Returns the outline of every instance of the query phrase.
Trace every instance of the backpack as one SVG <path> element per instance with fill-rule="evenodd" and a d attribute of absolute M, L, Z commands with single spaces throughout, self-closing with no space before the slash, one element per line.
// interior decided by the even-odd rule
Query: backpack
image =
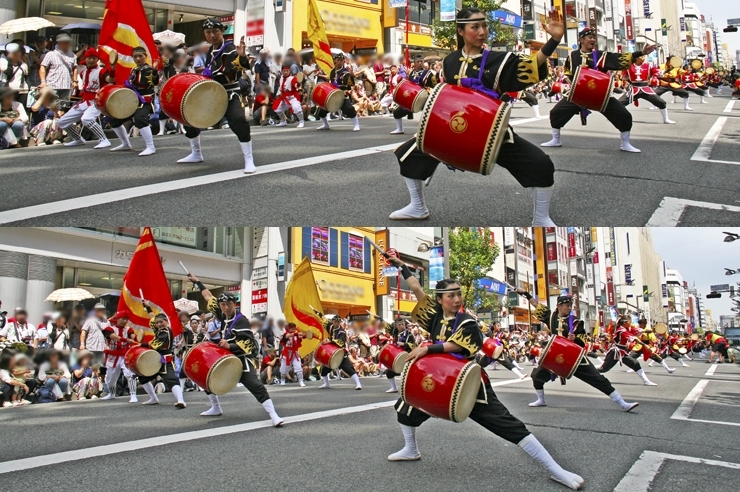
<path fill-rule="evenodd" d="M 36 403 L 52 403 L 57 401 L 57 397 L 53 390 L 45 386 L 42 386 L 37 390 L 38 396 Z"/>

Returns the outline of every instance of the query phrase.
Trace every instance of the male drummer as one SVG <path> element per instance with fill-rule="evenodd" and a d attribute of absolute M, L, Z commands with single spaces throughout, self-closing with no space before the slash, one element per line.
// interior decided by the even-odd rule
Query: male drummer
<path fill-rule="evenodd" d="M 160 313 L 155 316 L 154 321 L 156 331 L 154 339 L 148 343 L 142 343 L 142 346 L 150 348 L 157 351 L 161 355 L 163 362 L 160 371 L 155 375 L 147 377 L 141 377 L 139 381 L 146 392 L 150 399 L 143 403 L 143 405 L 155 405 L 159 403 L 152 381 L 156 380 L 159 375 L 167 390 L 172 392 L 177 401 L 175 405 L 176 409 L 182 409 L 187 408 L 183 398 L 183 391 L 175 370 L 175 363 L 173 355 L 173 334 L 166 314 Z"/>
<path fill-rule="evenodd" d="M 646 356 L 645 360 L 651 359 L 649 366 L 652 366 L 653 362 L 658 362 L 669 374 L 675 372 L 676 368 L 670 368 L 662 357 L 658 354 L 657 347 L 657 338 L 651 328 L 647 326 L 647 320 L 643 318 L 638 321 L 639 328 L 635 329 L 633 333 L 637 338 L 638 343 L 634 347 L 630 355 L 630 357 L 636 360 L 642 355 Z"/>
<path fill-rule="evenodd" d="M 230 129 L 238 138 L 244 157 L 245 167 L 244 174 L 252 174 L 257 171 L 253 160 L 251 130 L 245 115 L 244 106 L 240 92 L 240 85 L 239 81 L 245 71 L 249 69 L 249 60 L 247 55 L 245 41 L 243 35 L 238 47 L 224 39 L 225 26 L 218 18 L 209 18 L 203 24 L 202 29 L 207 42 L 211 45 L 206 55 L 205 64 L 205 70 L 202 75 L 209 77 L 219 83 L 226 89 L 228 96 L 228 107 L 225 115 Z M 190 140 L 191 154 L 181 160 L 177 163 L 194 163 L 203 162 L 203 157 L 200 137 L 201 129 L 185 127 L 186 135 Z"/>
<path fill-rule="evenodd" d="M 493 328 L 494 330 L 493 337 L 500 341 L 503 350 L 501 354 L 496 360 L 486 355 L 484 355 L 478 358 L 479 364 L 483 367 L 485 367 L 492 363 L 495 364 L 497 363 L 512 372 L 521 379 L 524 379 L 528 376 L 521 372 L 521 367 L 513 360 L 509 354 L 508 338 L 505 332 L 502 331 L 500 323 L 495 323 Z"/>
<path fill-rule="evenodd" d="M 138 156 L 148 156 L 156 153 L 149 119 L 154 111 L 152 102 L 155 88 L 159 83 L 159 72 L 147 63 L 147 49 L 139 45 L 132 50 L 132 56 L 136 66 L 132 69 L 126 86 L 135 91 L 140 103 L 132 117 L 124 120 L 110 119 L 110 125 L 121 142 L 120 146 L 110 149 L 112 152 L 132 150 L 127 128 L 123 125 L 127 121 L 132 120 L 146 144 L 146 149 Z"/>
<path fill-rule="evenodd" d="M 386 323 L 386 330 L 392 337 L 392 341 L 388 342 L 394 344 L 403 349 L 407 352 L 411 352 L 416 346 L 415 339 L 410 329 L 406 320 L 402 318 L 398 318 L 394 324 Z M 385 374 L 391 387 L 385 393 L 397 393 L 398 389 L 395 378 L 398 374 L 394 372 L 392 367 L 386 368 Z M 382 319 L 376 315 L 376 319 L 380 320 Z"/>
<path fill-rule="evenodd" d="M 293 369 L 301 387 L 305 387 L 303 376 L 303 368 L 299 351 L 302 345 L 302 340 L 304 339 L 304 335 L 298 331 L 295 323 L 288 323 L 286 326 L 286 331 L 281 338 L 280 345 L 282 348 L 280 372 L 280 385 L 284 387 L 286 376 L 291 368 Z"/>
<path fill-rule="evenodd" d="M 207 308 L 221 323 L 221 339 L 218 343 L 219 347 L 226 349 L 242 360 L 243 370 L 240 382 L 261 404 L 270 417 L 273 426 L 278 427 L 282 426 L 284 421 L 276 412 L 270 396 L 260 378 L 259 369 L 259 345 L 251 328 L 250 320 L 237 308 L 237 298 L 231 293 L 222 293 L 216 298 L 197 277 L 189 273 L 188 278 L 200 291 L 207 303 Z M 200 415 L 204 416 L 217 416 L 223 414 L 218 396 L 208 393 L 211 408 Z"/>
<path fill-rule="evenodd" d="M 275 127 L 287 126 L 285 111 L 291 110 L 299 121 L 297 128 L 304 128 L 304 117 L 300 100 L 300 94 L 301 84 L 294 75 L 291 75 L 291 64 L 283 64 L 281 71 L 281 75 L 278 86 L 277 98 L 273 104 L 273 110 L 278 114 L 280 121 Z"/>
<path fill-rule="evenodd" d="M 656 47 L 652 45 L 645 46 L 642 51 L 637 51 L 633 53 L 621 53 L 599 52 L 597 48 L 597 34 L 595 29 L 585 28 L 579 35 L 579 50 L 572 51 L 565 63 L 566 71 L 574 74 L 576 67 L 581 66 L 606 72 L 612 70 L 628 70 L 636 60 L 655 51 Z M 638 149 L 632 146 L 630 142 L 630 135 L 632 127 L 632 114 L 617 100 L 610 97 L 603 114 L 621 133 L 621 143 L 620 150 L 635 153 L 640 153 Z M 543 147 L 561 147 L 561 130 L 570 120 L 575 115 L 581 113 L 583 122 L 589 112 L 564 98 L 555 105 L 550 114 L 553 138 L 548 142 L 542 144 Z M 575 90 L 577 82 L 575 79 L 571 90 Z"/>
<path fill-rule="evenodd" d="M 419 301 L 412 312 L 412 317 L 424 330 L 428 331 L 433 344 L 418 346 L 408 355 L 407 364 L 413 364 L 418 359 L 446 353 L 462 360 L 472 360 L 483 345 L 483 336 L 474 318 L 462 309 L 463 301 L 460 283 L 454 280 L 447 279 L 437 282 L 435 296 L 427 295 L 408 267 L 399 258 L 387 257 L 398 269 Z M 487 377 L 483 377 L 476 400 L 469 417 L 490 432 L 520 447 L 543 466 L 550 473 L 550 478 L 574 490 L 580 489 L 584 482 L 583 478 L 562 468 L 520 420 L 513 416 L 495 394 Z M 402 397 L 396 403 L 397 419 L 402 431 L 405 443 L 401 450 L 388 456 L 388 461 L 415 461 L 421 459 L 416 440 L 416 429 L 430 418 L 429 414 L 406 403 Z M 430 384 L 434 385 L 435 381 L 431 379 Z M 434 397 L 432 391 L 428 397 Z"/>
<path fill-rule="evenodd" d="M 567 295 L 557 297 L 557 309 L 553 312 L 545 305 L 537 302 L 532 295 L 520 288 L 516 288 L 516 292 L 528 299 L 530 303 L 536 306 L 534 314 L 537 319 L 542 320 L 547 325 L 552 336 L 563 336 L 582 347 L 585 346 L 586 333 L 582 329 L 571 333 L 568 320 L 572 309 L 572 297 Z M 573 376 L 607 395 L 625 411 L 629 412 L 640 404 L 625 402 L 621 395 L 615 390 L 607 378 L 602 375 L 591 363 L 587 357 L 582 357 Z M 544 394 L 544 384 L 555 379 L 554 375 L 542 366 L 537 366 L 531 376 L 538 399 L 528 405 L 532 407 L 546 406 Z"/>
<path fill-rule="evenodd" d="M 349 95 L 355 83 L 354 75 L 345 65 L 345 59 L 344 54 L 338 53 L 333 58 L 335 65 L 329 75 L 329 81 L 332 85 L 345 92 L 345 98 L 340 109 L 343 115 L 350 118 L 354 124 L 353 131 L 360 131 L 359 119 L 353 105 Z M 318 127 L 317 130 L 329 130 L 330 128 L 327 117 L 328 113 L 325 109 L 319 108 L 317 115 L 322 122 L 322 126 Z"/>
<path fill-rule="evenodd" d="M 424 68 L 424 60 L 422 55 L 417 55 L 414 59 L 413 69 L 409 75 L 408 80 L 424 88 L 431 89 L 435 87 L 438 82 L 436 74 L 432 71 Z M 404 134 L 403 123 L 402 117 L 413 117 L 413 113 L 399 106 L 393 112 L 394 120 L 397 128 L 389 134 L 394 135 Z"/>
<path fill-rule="evenodd" d="M 362 386 L 358 376 L 353 366 L 348 357 L 347 350 L 347 336 L 346 332 L 342 326 L 340 317 L 336 315 L 331 319 L 330 326 L 326 327 L 329 337 L 321 342 L 324 344 L 333 343 L 344 351 L 343 358 L 341 363 L 338 369 L 348 374 L 356 385 L 356 390 L 361 390 Z M 322 366 L 320 373 L 323 383 L 318 389 L 330 389 L 329 376 L 332 370 L 329 366 Z"/>
<path fill-rule="evenodd" d="M 663 70 L 659 80 L 660 85 L 655 91 L 659 97 L 668 92 L 671 92 L 673 96 L 673 102 L 674 104 L 677 96 L 684 100 L 684 111 L 694 111 L 689 105 L 689 92 L 684 89 L 679 72 L 680 67 L 672 67 L 668 62 L 662 66 Z M 677 57 L 669 57 L 669 61 L 676 58 L 681 59 Z"/>
<path fill-rule="evenodd" d="M 82 60 L 86 65 L 79 74 L 81 88 L 80 93 L 82 101 L 76 104 L 59 119 L 58 124 L 59 128 L 65 131 L 73 139 L 63 145 L 69 147 L 84 145 L 86 142 L 76 124 L 80 122 L 93 133 L 98 140 L 98 144 L 93 149 L 109 148 L 111 144 L 98 122 L 100 112 L 95 105 L 94 101 L 99 90 L 107 83 L 109 76 L 107 68 L 99 67 L 99 55 L 97 50 L 91 48 L 84 52 Z"/>
<path fill-rule="evenodd" d="M 645 386 L 656 386 L 657 384 L 649 380 L 640 364 L 636 359 L 629 357 L 630 345 L 637 339 L 630 330 L 630 319 L 627 317 L 621 317 L 618 321 L 613 335 L 614 345 L 608 350 L 603 363 L 598 369 L 601 374 L 605 373 L 612 369 L 617 363 L 622 363 L 632 370 L 642 379 Z"/>
<path fill-rule="evenodd" d="M 644 99 L 652 104 L 660 110 L 664 124 L 676 124 L 668 116 L 667 106 L 664 100 L 658 96 L 650 85 L 650 80 L 654 77 L 658 77 L 660 70 L 651 63 L 646 63 L 644 55 L 636 59 L 634 64 L 624 73 L 630 82 L 631 86 L 630 90 L 623 95 L 619 100 L 624 106 L 628 106 L 632 101 L 637 107 L 639 99 Z"/>
<path fill-rule="evenodd" d="M 103 334 L 108 342 L 108 348 L 105 352 L 105 365 L 107 369 L 105 377 L 105 383 L 109 393 L 100 399 L 109 400 L 116 397 L 116 385 L 122 370 L 128 384 L 130 395 L 129 403 L 138 402 L 136 391 L 137 387 L 136 374 L 127 369 L 124 363 L 124 357 L 129 348 L 133 345 L 137 345 L 135 330 L 128 325 L 129 311 L 124 310 L 116 312 L 115 316 L 109 319 L 110 325 L 103 329 Z"/>

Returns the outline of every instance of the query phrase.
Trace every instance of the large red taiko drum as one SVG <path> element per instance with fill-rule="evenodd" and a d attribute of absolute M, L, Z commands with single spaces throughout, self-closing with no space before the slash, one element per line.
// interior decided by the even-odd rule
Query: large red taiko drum
<path fill-rule="evenodd" d="M 328 367 L 333 370 L 339 367 L 345 355 L 344 350 L 332 343 L 320 344 L 316 352 L 315 360 L 323 366 Z"/>
<path fill-rule="evenodd" d="M 403 79 L 396 87 L 393 92 L 393 101 L 402 108 L 413 113 L 421 112 L 429 96 L 429 92 L 425 88 L 406 79 Z"/>
<path fill-rule="evenodd" d="M 508 134 L 508 122 L 511 110 L 511 105 L 470 89 L 448 84 L 440 84 L 432 92 L 423 109 L 417 136 L 417 147 L 423 152 L 434 157 L 444 163 L 459 169 L 486 175 L 492 172 L 500 150 Z"/>
<path fill-rule="evenodd" d="M 405 365 L 408 354 L 404 349 L 399 347 L 392 343 L 387 343 L 381 350 L 379 354 L 379 361 L 387 368 L 397 374 L 401 374 Z"/>
<path fill-rule="evenodd" d="M 462 422 L 469 416 L 476 402 L 481 382 L 481 367 L 477 362 L 458 358 L 449 354 L 428 354 L 405 366 L 401 377 L 400 392 L 401 396 L 406 403 L 432 416 L 456 422 Z"/>
<path fill-rule="evenodd" d="M 229 95 L 223 86 L 210 78 L 197 74 L 186 73 L 173 76 L 164 84 L 160 96 L 161 109 L 171 118 L 183 125 L 199 129 L 208 128 L 217 124 L 223 118 L 226 113 L 229 102 Z"/>
<path fill-rule="evenodd" d="M 318 106 L 326 110 L 327 112 L 332 113 L 339 111 L 344 103 L 345 96 L 344 92 L 331 84 L 326 82 L 316 84 L 311 94 L 312 101 Z"/>
<path fill-rule="evenodd" d="M 585 67 L 578 67 L 575 71 L 573 78 L 573 84 L 567 98 L 568 101 L 581 107 L 585 107 L 594 111 L 603 112 L 606 108 L 609 102 L 614 86 L 614 75 Z"/>
<path fill-rule="evenodd" d="M 149 377 L 158 373 L 162 366 L 162 358 L 160 354 L 152 349 L 140 346 L 134 346 L 129 349 L 124 356 L 124 364 L 130 371 L 142 377 Z"/>
<path fill-rule="evenodd" d="M 580 363 L 585 353 L 585 348 L 580 346 L 564 337 L 557 335 L 552 337 L 539 358 L 539 365 L 559 376 L 567 379 L 571 377 Z"/>
<path fill-rule="evenodd" d="M 140 104 L 138 97 L 134 91 L 126 87 L 119 85 L 106 85 L 101 88 L 97 94 L 94 102 L 96 107 L 105 115 L 115 119 L 124 120 L 133 116 Z"/>
<path fill-rule="evenodd" d="M 202 342 L 192 347 L 185 355 L 182 362 L 185 373 L 194 383 L 212 393 L 217 395 L 226 394 L 235 387 L 241 378 L 244 369 L 242 361 L 228 350 L 210 342 Z"/>

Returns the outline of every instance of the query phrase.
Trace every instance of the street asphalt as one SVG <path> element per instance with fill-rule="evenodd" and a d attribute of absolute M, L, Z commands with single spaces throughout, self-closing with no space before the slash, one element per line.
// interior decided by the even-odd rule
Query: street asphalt
<path fill-rule="evenodd" d="M 238 142 L 228 129 L 203 133 L 204 164 L 176 164 L 176 160 L 190 153 L 187 139 L 181 135 L 156 137 L 157 155 L 143 158 L 132 152 L 114 154 L 88 146 L 71 148 L 53 146 L 0 152 L 0 224 L 32 226 L 83 226 L 160 224 L 293 226 L 317 223 L 391 225 L 387 215 L 406 204 L 409 197 L 391 149 L 414 135 L 419 117 L 413 121 L 405 120 L 406 136 L 392 136 L 393 122 L 389 117 L 363 118 L 361 132 L 352 132 L 349 120 L 332 122 L 332 132 L 316 132 L 317 122 L 308 122 L 305 128 L 253 127 L 256 175 L 242 175 L 243 161 Z M 560 225 L 636 226 L 653 225 L 711 226 L 740 224 L 740 154 L 738 144 L 740 128 L 740 103 L 728 108 L 728 95 L 710 98 L 702 106 L 695 95 L 690 100 L 695 112 L 684 112 L 681 104 L 668 104 L 670 116 L 678 125 L 662 125 L 659 112 L 649 110 L 647 104 L 629 108 L 634 117 L 632 141 L 642 154 L 619 152 L 619 134 L 601 114 L 592 114 L 584 128 L 575 116 L 562 132 L 563 147 L 545 149 L 556 165 L 556 187 L 550 215 Z M 531 224 L 532 207 L 529 195 L 504 168 L 496 168 L 490 176 L 450 171 L 441 165 L 425 192 L 432 219 L 421 223 L 450 226 L 523 226 Z M 533 120 L 533 112 L 525 103 L 517 103 L 512 114 L 516 132 L 537 145 L 551 138 L 549 119 Z M 554 105 L 544 101 L 539 104 L 545 117 Z M 135 149 L 143 150 L 142 140 L 133 139 Z"/>
<path fill-rule="evenodd" d="M 350 381 L 336 382 L 331 390 L 319 390 L 315 381 L 306 388 L 269 386 L 276 408 L 288 421 L 282 429 L 269 428 L 263 408 L 241 387 L 222 397 L 225 416 L 208 418 L 197 415 L 208 407 L 205 393 L 185 393 L 188 408 L 176 411 L 172 394 L 160 395 L 161 405 L 150 407 L 127 403 L 127 398 L 39 405 L 0 410 L 0 491 L 9 490 L 181 490 L 434 491 L 438 490 L 559 491 L 568 490 L 549 479 L 547 473 L 519 448 L 487 432 L 470 420 L 460 424 L 431 419 L 417 433 L 422 458 L 419 462 L 391 463 L 385 457 L 403 445 L 385 378 L 363 378 L 363 391 L 355 391 Z M 732 490 L 740 477 L 740 365 L 719 364 L 712 375 L 705 374 L 713 366 L 698 360 L 670 375 L 658 365 L 645 370 L 658 387 L 645 387 L 637 376 L 617 366 L 607 375 L 627 401 L 640 401 L 640 407 L 626 414 L 605 396 L 577 380 L 569 380 L 565 387 L 556 382 L 546 385 L 547 407 L 531 408 L 526 405 L 535 398 L 530 380 L 512 382 L 513 374 L 503 369 L 489 372 L 499 399 L 533 432 L 563 467 L 585 477 L 587 491 L 624 491 L 628 479 L 636 479 L 640 487 L 628 489 L 661 492 Z M 704 386 L 683 420 L 671 418 L 696 387 Z M 665 459 L 659 467 L 642 466 L 646 458 L 657 454 Z"/>

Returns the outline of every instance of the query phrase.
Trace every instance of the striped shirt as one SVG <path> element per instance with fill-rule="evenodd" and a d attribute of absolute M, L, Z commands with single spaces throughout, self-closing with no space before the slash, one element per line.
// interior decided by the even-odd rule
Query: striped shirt
<path fill-rule="evenodd" d="M 73 85 L 72 76 L 75 67 L 77 63 L 76 57 L 73 52 L 63 53 L 58 50 L 47 52 L 42 61 L 41 66 L 46 67 L 46 85 L 52 88 L 61 90 L 72 89 Z"/>

